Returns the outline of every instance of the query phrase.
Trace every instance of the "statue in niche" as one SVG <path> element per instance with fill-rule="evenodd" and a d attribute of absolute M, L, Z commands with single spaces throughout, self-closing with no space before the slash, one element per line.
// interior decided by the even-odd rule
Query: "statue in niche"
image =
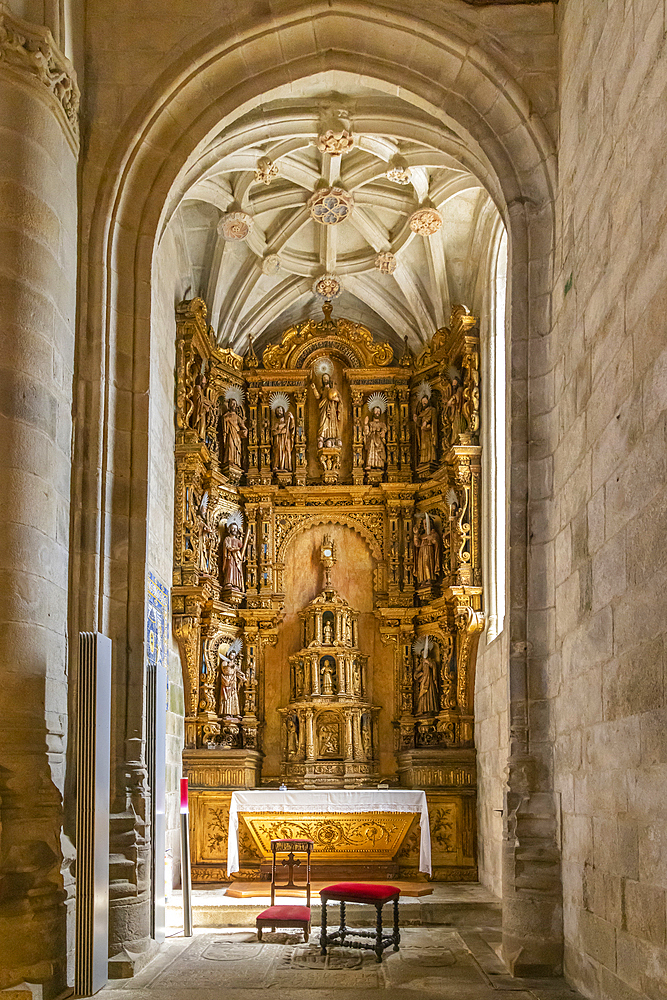
<path fill-rule="evenodd" d="M 418 390 L 419 401 L 414 413 L 414 421 L 416 426 L 418 446 L 418 465 L 429 464 L 437 461 L 437 424 L 435 408 L 431 400 L 432 392 L 430 384 L 426 382 L 422 382 Z"/>
<path fill-rule="evenodd" d="M 468 421 L 470 405 L 470 400 L 466 400 L 461 373 L 454 366 L 450 366 L 448 374 L 450 382 L 447 398 L 444 404 L 443 418 L 448 429 L 448 444 L 454 445 L 458 440 L 460 435 L 468 430 Z"/>
<path fill-rule="evenodd" d="M 441 562 L 440 555 L 441 543 L 440 536 L 429 514 L 427 512 L 422 523 L 413 529 L 413 543 L 415 555 L 415 573 L 418 585 L 435 582 L 439 577 L 441 572 Z"/>
<path fill-rule="evenodd" d="M 214 576 L 217 571 L 217 544 L 218 532 L 210 525 L 211 513 L 209 509 L 209 493 L 205 490 L 198 511 L 200 530 L 199 569 L 204 572 Z"/>
<path fill-rule="evenodd" d="M 315 364 L 316 369 L 321 376 L 321 391 L 318 391 L 313 375 L 311 382 L 314 394 L 319 406 L 319 422 L 317 438 L 318 448 L 330 447 L 334 448 L 341 447 L 342 443 L 340 435 L 341 429 L 341 397 L 332 379 L 333 371 L 333 365 L 329 359 L 323 358 Z"/>
<path fill-rule="evenodd" d="M 227 519 L 227 532 L 223 542 L 222 561 L 222 587 L 232 589 L 245 594 L 245 588 L 243 566 L 250 532 L 249 528 L 243 540 L 241 534 L 242 516 L 239 512 L 235 512 Z"/>
<path fill-rule="evenodd" d="M 331 656 L 325 656 L 320 662 L 321 684 L 321 693 L 325 695 L 332 695 L 335 693 L 334 686 L 334 680 L 336 667 L 335 662 Z"/>
<path fill-rule="evenodd" d="M 423 640 L 417 640 L 414 647 L 417 654 L 415 665 L 416 701 L 416 715 L 434 714 L 438 713 L 437 668 L 437 664 L 435 656 L 435 644 L 427 635 Z"/>
<path fill-rule="evenodd" d="M 364 716 L 361 734 L 362 747 L 364 754 L 368 759 L 371 755 L 372 751 L 371 726 L 369 719 Z"/>
<path fill-rule="evenodd" d="M 275 393 L 271 398 L 271 409 L 274 415 L 271 429 L 272 449 L 272 470 L 278 472 L 293 472 L 294 418 L 289 408 L 289 397 L 284 393 Z"/>
<path fill-rule="evenodd" d="M 353 694 L 359 698 L 361 695 L 361 666 L 358 658 L 355 657 L 352 666 L 352 678 Z"/>
<path fill-rule="evenodd" d="M 248 676 L 240 669 L 239 660 L 242 649 L 241 639 L 235 639 L 225 654 L 220 645 L 218 649 L 218 660 L 220 676 L 220 708 L 219 715 L 223 717 L 232 717 L 236 718 L 241 716 L 239 700 L 239 680 L 246 681 Z"/>
<path fill-rule="evenodd" d="M 202 441 L 206 442 L 207 425 L 213 406 L 208 387 L 208 381 L 205 372 L 202 370 L 195 380 L 192 393 L 191 418 L 191 427 L 196 431 L 198 436 Z"/>
<path fill-rule="evenodd" d="M 385 395 L 381 393 L 372 393 L 367 402 L 369 413 L 364 419 L 363 434 L 363 440 L 365 456 L 365 470 L 369 471 L 373 469 L 384 469 L 387 459 L 386 439 L 387 435 L 387 426 L 383 416 L 387 408 L 387 400 Z"/>
<path fill-rule="evenodd" d="M 242 441 L 248 437 L 248 432 L 243 409 L 243 390 L 236 386 L 230 386 L 225 392 L 225 398 L 227 406 L 222 418 L 223 448 L 223 464 L 242 468 Z"/>
<path fill-rule="evenodd" d="M 303 658 L 301 656 L 297 662 L 295 686 L 295 694 L 297 698 L 304 693 L 305 687 L 305 667 Z"/>
<path fill-rule="evenodd" d="M 288 756 L 292 757 L 297 755 L 298 751 L 299 738 L 298 731 L 298 719 L 296 715 L 290 715 L 287 719 L 287 746 Z"/>
<path fill-rule="evenodd" d="M 324 622 L 323 629 L 323 643 L 326 645 L 331 645 L 333 642 L 333 628 L 331 622 L 327 620 Z"/>

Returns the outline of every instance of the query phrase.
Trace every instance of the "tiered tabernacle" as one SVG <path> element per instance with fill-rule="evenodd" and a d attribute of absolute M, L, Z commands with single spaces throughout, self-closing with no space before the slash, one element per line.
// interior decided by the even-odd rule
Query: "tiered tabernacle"
<path fill-rule="evenodd" d="M 454 307 L 449 328 L 441 329 L 417 358 L 406 349 L 396 364 L 390 343 L 374 341 L 370 330 L 345 319 L 334 319 L 326 302 L 322 321 L 310 319 L 290 328 L 258 358 L 251 342 L 245 358 L 217 346 L 200 298 L 177 307 L 176 460 L 173 614 L 185 679 L 186 707 L 184 766 L 190 780 L 194 879 L 202 881 L 224 880 L 228 802 L 233 788 L 279 786 L 353 788 L 386 783 L 427 790 L 435 879 L 475 879 L 474 846 L 476 776 L 473 737 L 473 691 L 477 642 L 483 625 L 480 538 L 480 395 L 479 336 L 474 317 L 462 306 Z M 416 877 L 418 832 L 411 830 L 395 858 L 402 874 Z M 241 878 L 257 877 L 261 859 L 241 823 Z M 316 531 L 319 559 L 295 565 Z M 366 571 L 366 592 L 353 588 Z M 324 566 L 324 589 L 316 576 Z"/>
<path fill-rule="evenodd" d="M 280 709 L 284 727 L 283 775 L 290 784 L 302 787 L 355 787 L 378 783 L 378 761 L 373 749 L 377 742 L 376 718 L 380 708 L 372 706 L 367 699 L 367 658 L 358 647 L 358 615 L 331 586 L 330 567 L 335 559 L 333 542 L 326 536 L 321 544 L 326 576 L 325 588 L 300 615 L 303 628 L 303 648 L 290 658 L 290 700 L 287 707 Z"/>

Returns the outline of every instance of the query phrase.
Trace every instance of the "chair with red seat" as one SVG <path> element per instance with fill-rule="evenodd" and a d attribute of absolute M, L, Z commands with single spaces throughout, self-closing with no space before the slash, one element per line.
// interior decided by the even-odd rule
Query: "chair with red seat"
<path fill-rule="evenodd" d="M 284 839 L 282 840 L 271 840 L 272 860 L 271 895 L 271 906 L 257 916 L 256 921 L 258 940 L 261 941 L 263 929 L 270 927 L 273 932 L 277 927 L 284 928 L 301 927 L 306 943 L 311 932 L 310 883 L 310 856 L 314 841 L 305 839 Z M 291 889 L 300 890 L 304 886 L 298 886 L 293 880 L 294 869 L 301 865 L 301 861 L 294 857 L 295 852 L 306 852 L 306 906 L 296 905 L 275 904 L 275 889 Z M 288 882 L 277 886 L 276 881 L 277 852 L 288 852 L 288 856 L 280 863 L 288 868 Z"/>
<path fill-rule="evenodd" d="M 327 953 L 327 945 L 339 944 L 344 946 L 375 951 L 377 961 L 381 963 L 383 951 L 392 944 L 394 951 L 398 951 L 400 940 L 398 912 L 400 889 L 390 885 L 376 885 L 364 883 L 338 883 L 326 887 L 320 891 L 322 907 L 322 917 L 320 943 L 322 955 Z M 375 906 L 377 915 L 375 931 L 361 930 L 352 930 L 346 926 L 345 905 L 349 902 L 370 904 Z M 327 903 L 329 899 L 340 901 L 340 923 L 338 931 L 327 934 Z M 393 900 L 394 907 L 393 918 L 393 932 L 389 935 L 383 935 L 382 916 L 383 904 Z M 347 936 L 355 938 L 375 938 L 374 944 L 346 940 Z"/>

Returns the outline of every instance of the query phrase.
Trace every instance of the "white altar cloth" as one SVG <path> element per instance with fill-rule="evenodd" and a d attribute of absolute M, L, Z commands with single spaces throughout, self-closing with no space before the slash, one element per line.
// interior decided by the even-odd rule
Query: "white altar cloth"
<path fill-rule="evenodd" d="M 228 876 L 239 870 L 238 812 L 273 812 L 280 813 L 303 812 L 395 812 L 419 814 L 421 830 L 419 870 L 431 874 L 431 846 L 427 799 L 424 791 L 403 789 L 375 789 L 285 790 L 256 789 L 245 791 L 234 791 L 231 796 L 228 835 L 227 868 Z"/>

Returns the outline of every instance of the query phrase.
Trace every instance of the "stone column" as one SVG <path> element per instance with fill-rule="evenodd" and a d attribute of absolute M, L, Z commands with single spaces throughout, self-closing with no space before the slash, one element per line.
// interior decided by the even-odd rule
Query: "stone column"
<path fill-rule="evenodd" d="M 0 329 L 0 471 L 2 512 L 0 554 L 0 680 L 3 708 L 0 730 L 0 875 L 5 891 L 0 916 L 0 985 L 42 982 L 45 1000 L 61 992 L 67 985 L 66 960 L 73 947 L 73 817 L 64 814 L 68 704 L 68 642 L 77 649 L 77 636 L 68 637 L 69 514 L 77 238 L 78 91 L 72 66 L 57 49 L 49 30 L 12 17 L 4 4 L 0 11 L 0 271 L 1 324 Z"/>

